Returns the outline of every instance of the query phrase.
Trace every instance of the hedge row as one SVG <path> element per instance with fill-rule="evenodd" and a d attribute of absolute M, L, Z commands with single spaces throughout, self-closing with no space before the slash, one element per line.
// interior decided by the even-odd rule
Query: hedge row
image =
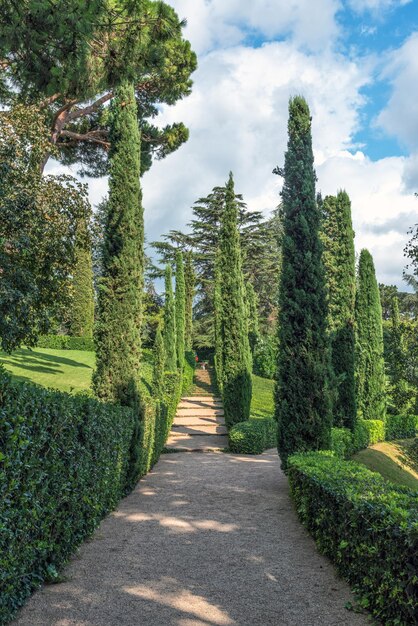
<path fill-rule="evenodd" d="M 379 475 L 356 463 L 339 459 L 331 453 L 317 452 L 295 455 L 289 459 L 289 479 L 291 491 L 299 517 L 314 537 L 321 552 L 330 558 L 336 565 L 339 572 L 352 585 L 354 592 L 360 596 L 360 605 L 370 610 L 375 617 L 387 626 L 405 626 L 416 623 L 416 614 L 418 582 L 418 493 L 389 483 Z"/>
<path fill-rule="evenodd" d="M 260 454 L 265 450 L 270 448 L 277 447 L 277 422 L 271 418 L 263 419 L 251 419 L 234 425 L 229 431 L 229 448 L 231 452 L 239 454 Z"/>
<path fill-rule="evenodd" d="M 37 343 L 38 348 L 65 350 L 73 350 L 94 351 L 95 349 L 93 337 L 76 337 L 64 335 L 45 335 L 39 337 Z"/>
<path fill-rule="evenodd" d="M 385 423 L 380 420 L 370 420 L 358 419 L 353 432 L 346 428 L 331 428 L 331 450 L 335 452 L 340 458 L 348 458 L 358 451 L 376 443 L 385 440 Z"/>
<path fill-rule="evenodd" d="M 11 381 L 9 376 L 0 370 L 0 624 L 6 623 L 29 594 L 45 580 L 56 577 L 58 568 L 67 561 L 79 544 L 94 531 L 101 520 L 156 462 L 165 444 L 181 393 L 181 378 L 179 374 L 167 374 L 165 378 L 165 395 L 158 403 L 148 399 L 136 417 L 131 409 L 100 402 L 86 395 L 71 395 Z"/>
<path fill-rule="evenodd" d="M 386 432 L 386 439 L 388 440 L 408 438 L 414 438 L 418 432 L 418 416 L 412 415 L 387 415 L 385 424 Z"/>

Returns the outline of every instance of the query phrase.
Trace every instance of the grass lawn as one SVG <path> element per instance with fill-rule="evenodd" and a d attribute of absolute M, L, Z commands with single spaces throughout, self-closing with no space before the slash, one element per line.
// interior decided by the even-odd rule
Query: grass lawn
<path fill-rule="evenodd" d="M 253 383 L 253 393 L 251 405 L 251 418 L 259 418 L 274 417 L 274 381 L 269 379 L 265 379 L 255 375 L 252 376 Z"/>
<path fill-rule="evenodd" d="M 57 350 L 36 348 L 31 350 L 25 349 L 18 350 L 11 355 L 0 352 L 0 361 L 16 380 L 35 383 L 41 386 L 72 393 L 90 390 L 92 373 L 95 366 L 95 353 L 81 350 Z M 144 350 L 142 369 L 142 386 L 149 392 L 149 385 L 152 378 L 152 365 L 150 351 Z"/>
<path fill-rule="evenodd" d="M 385 442 L 379 443 L 357 453 L 352 459 L 363 464 L 371 470 L 379 473 L 388 481 L 418 490 L 418 460 L 410 454 L 409 449 L 413 440 L 404 440 L 393 442 Z"/>

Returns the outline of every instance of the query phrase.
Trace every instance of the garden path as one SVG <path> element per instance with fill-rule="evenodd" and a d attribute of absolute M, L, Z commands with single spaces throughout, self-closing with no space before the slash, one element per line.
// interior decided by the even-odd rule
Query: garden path
<path fill-rule="evenodd" d="M 318 554 L 313 541 L 298 521 L 289 496 L 287 479 L 280 469 L 277 451 L 270 451 L 255 457 L 219 453 L 191 454 L 184 453 L 163 455 L 151 473 L 138 483 L 136 490 L 121 502 L 119 508 L 104 520 L 92 539 L 84 544 L 64 571 L 65 582 L 44 587 L 31 598 L 18 616 L 15 626 L 358 626 L 369 624 L 365 616 L 347 611 L 344 607 L 347 601 L 354 602 L 348 586 L 337 577 L 331 563 Z"/>

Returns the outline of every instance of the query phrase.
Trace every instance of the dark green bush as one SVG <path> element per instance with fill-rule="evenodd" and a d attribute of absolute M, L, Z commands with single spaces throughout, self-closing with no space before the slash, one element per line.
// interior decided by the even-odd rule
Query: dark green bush
<path fill-rule="evenodd" d="M 183 395 L 186 395 L 192 392 L 196 362 L 195 361 L 195 355 L 191 350 L 185 353 L 183 374 L 182 391 Z"/>
<path fill-rule="evenodd" d="M 360 596 L 360 605 L 370 610 L 377 619 L 386 626 L 407 626 L 415 623 L 414 609 L 417 605 L 418 537 L 418 493 L 411 490 L 393 485 L 379 475 L 356 463 L 339 459 L 331 453 L 316 452 L 291 456 L 289 460 L 289 479 L 291 491 L 299 517 L 315 539 L 319 549 L 335 563 L 340 574 L 352 585 L 354 592 Z"/>
<path fill-rule="evenodd" d="M 338 457 L 343 458 L 347 458 L 352 455 L 353 449 L 353 435 L 351 430 L 347 428 L 331 428 L 331 449 Z"/>
<path fill-rule="evenodd" d="M 277 424 L 275 420 L 271 418 L 259 419 L 254 418 L 234 425 L 229 431 L 229 448 L 231 452 L 239 454 L 261 454 L 264 450 L 277 446 Z"/>
<path fill-rule="evenodd" d="M 353 436 L 353 452 L 366 448 L 385 439 L 385 423 L 380 420 L 370 420 L 358 419 L 355 425 Z"/>
<path fill-rule="evenodd" d="M 258 376 L 269 379 L 273 379 L 276 373 L 277 359 L 276 336 L 265 336 L 258 339 L 253 356 L 253 372 Z"/>
<path fill-rule="evenodd" d="M 93 337 L 79 337 L 63 335 L 45 335 L 39 337 L 37 343 L 38 348 L 65 350 L 73 350 L 94 351 L 95 349 Z"/>
<path fill-rule="evenodd" d="M 412 415 L 387 415 L 385 424 L 386 432 L 386 439 L 389 440 L 407 438 L 414 438 L 418 430 L 418 416 Z"/>

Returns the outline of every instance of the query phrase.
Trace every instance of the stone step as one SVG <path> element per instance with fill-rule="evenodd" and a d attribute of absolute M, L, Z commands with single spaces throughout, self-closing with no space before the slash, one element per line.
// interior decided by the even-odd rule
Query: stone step
<path fill-rule="evenodd" d="M 188 401 L 193 401 L 191 402 L 200 401 L 205 401 L 222 402 L 222 398 L 212 395 L 204 395 L 200 394 L 198 395 L 185 397 L 181 399 L 181 402 Z"/>
<path fill-rule="evenodd" d="M 178 406 L 178 409 L 213 408 L 218 409 L 223 407 L 222 401 L 218 401 L 206 400 L 208 401 L 198 400 L 194 401 L 190 400 L 185 401 L 181 400 Z"/>
<path fill-rule="evenodd" d="M 182 452 L 201 452 L 222 450 L 228 446 L 228 437 L 224 435 L 192 436 L 170 434 L 170 435 L 166 444 L 166 448 Z"/>
<path fill-rule="evenodd" d="M 206 425 L 208 424 L 190 425 L 179 425 L 173 424 L 172 434 L 184 434 L 201 436 L 202 435 L 226 435 L 228 432 L 226 426 L 221 424 L 214 424 Z"/>
<path fill-rule="evenodd" d="M 193 426 L 216 425 L 225 425 L 225 418 L 222 416 L 176 416 L 174 419 L 173 426 Z"/>
<path fill-rule="evenodd" d="M 186 417 L 191 416 L 202 417 L 223 416 L 224 412 L 223 408 L 200 408 L 202 407 L 196 408 L 193 407 L 189 408 L 181 408 L 177 410 L 176 416 L 181 417 Z"/>

